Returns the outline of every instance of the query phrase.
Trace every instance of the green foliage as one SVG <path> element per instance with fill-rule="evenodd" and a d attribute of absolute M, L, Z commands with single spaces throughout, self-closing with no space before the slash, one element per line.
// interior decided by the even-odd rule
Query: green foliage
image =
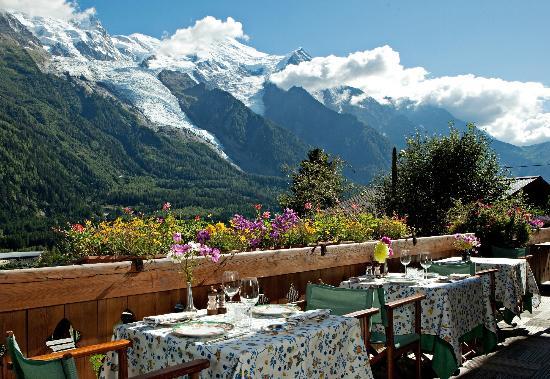
<path fill-rule="evenodd" d="M 379 220 L 378 218 L 375 228 L 375 235 L 379 238 L 386 236 L 392 239 L 397 239 L 406 237 L 410 235 L 410 231 L 406 223 L 406 219 L 401 219 L 396 216 L 390 217 L 386 216 L 382 216 Z"/>
<path fill-rule="evenodd" d="M 532 229 L 530 222 L 532 217 L 532 213 L 526 206 L 521 196 L 514 198 L 496 201 L 491 204 L 483 203 L 479 201 L 465 204 L 459 201 L 456 202 L 454 206 L 448 213 L 449 231 L 452 233 L 458 233 L 473 232 L 480 239 L 482 244 L 485 249 L 489 248 L 491 245 L 510 248 L 523 247 L 527 245 Z"/>
<path fill-rule="evenodd" d="M 229 93 L 218 88 L 208 89 L 204 83 L 197 84 L 184 73 L 164 70 L 159 74 L 159 78 L 179 100 L 180 105 L 195 125 L 209 131 L 217 137 L 223 146 L 225 151 L 237 165 L 247 172 L 269 175 L 281 176 L 281 168 L 285 165 L 295 165 L 307 151 L 305 145 L 290 131 L 255 113 Z"/>
<path fill-rule="evenodd" d="M 341 172 L 342 168 L 342 161 L 338 158 L 331 159 L 322 149 L 316 148 L 308 152 L 308 158 L 300 163 L 297 171 L 291 174 L 292 182 L 290 189 L 290 193 L 282 194 L 279 200 L 282 207 L 294 209 L 300 214 L 305 214 L 309 212 L 313 209 L 326 209 L 335 206 L 338 202 L 344 190 L 344 180 Z"/>
<path fill-rule="evenodd" d="M 147 127 L 141 119 L 111 98 L 96 95 L 71 79 L 63 79 L 41 72 L 30 55 L 32 51 L 0 36 L 0 183 L 0 248 L 17 249 L 27 246 L 53 246 L 57 241 L 51 227 L 80 221 L 87 218 L 97 221 L 114 219 L 119 216 L 121 207 L 130 206 L 141 212 L 151 212 L 167 201 L 173 203 L 176 213 L 189 217 L 211 213 L 213 218 L 226 218 L 237 212 L 251 214 L 248 204 L 259 202 L 275 207 L 275 200 L 286 184 L 282 178 L 249 175 L 238 170 L 217 155 L 212 149 L 181 132 L 168 130 L 157 132 Z"/>
<path fill-rule="evenodd" d="M 105 354 L 93 354 L 95 355 L 91 355 L 89 359 L 92 367 L 92 371 L 95 373 L 96 377 L 100 378 L 99 377 L 100 370 L 103 363 L 104 357 L 105 359 Z"/>
<path fill-rule="evenodd" d="M 452 128 L 449 136 L 435 137 L 424 137 L 417 135 L 407 141 L 407 148 L 401 152 L 397 164 L 398 174 L 394 197 L 392 194 L 392 187 L 390 174 L 379 180 L 379 187 L 382 194 L 379 207 L 391 214 L 390 206 L 394 203 L 397 214 L 408 217 L 408 223 L 422 235 L 440 234 L 446 231 L 445 219 L 447 213 L 457 199 L 466 203 L 477 200 L 492 201 L 503 195 L 506 184 L 494 152 L 490 148 L 484 134 L 477 131 L 474 125 L 470 124 L 466 132 L 461 133 Z"/>

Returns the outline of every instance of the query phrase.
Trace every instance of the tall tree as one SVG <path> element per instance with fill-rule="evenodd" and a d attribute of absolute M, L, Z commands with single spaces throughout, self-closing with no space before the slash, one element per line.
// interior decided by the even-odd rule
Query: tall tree
<path fill-rule="evenodd" d="M 307 213 L 309 210 L 318 208 L 323 209 L 335 206 L 338 202 L 344 190 L 344 179 L 342 175 L 342 161 L 338 157 L 332 158 L 321 149 L 316 148 L 309 151 L 307 159 L 302 161 L 294 172 L 291 173 L 292 182 L 289 193 L 281 195 L 280 200 L 281 206 L 291 208 L 301 214 Z"/>
<path fill-rule="evenodd" d="M 462 133 L 452 128 L 449 136 L 426 137 L 418 134 L 407 141 L 407 148 L 398 155 L 396 168 L 399 173 L 395 181 L 393 173 L 383 178 L 380 188 L 382 192 L 378 199 L 386 199 L 379 206 L 389 213 L 395 210 L 399 215 L 408 216 L 409 223 L 423 235 L 445 232 L 445 216 L 456 200 L 466 203 L 478 200 L 491 201 L 504 194 L 505 179 L 497 158 L 485 135 L 470 124 L 467 131 Z M 394 199 L 395 203 L 387 200 Z"/>

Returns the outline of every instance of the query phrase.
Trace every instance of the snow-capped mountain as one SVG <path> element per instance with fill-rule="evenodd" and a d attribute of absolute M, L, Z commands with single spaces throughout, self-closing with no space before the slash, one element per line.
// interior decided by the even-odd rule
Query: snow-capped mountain
<path fill-rule="evenodd" d="M 126 36 L 120 35 L 110 36 L 94 16 L 78 20 L 68 21 L 44 17 L 31 17 L 22 13 L 13 13 L 14 17 L 31 32 L 51 55 L 50 69 L 61 74 L 67 74 L 101 84 L 120 98 L 134 106 L 155 125 L 186 129 L 205 140 L 218 150 L 221 155 L 227 158 L 220 143 L 214 135 L 195 126 L 181 109 L 176 98 L 158 79 L 158 73 L 165 69 L 187 73 L 198 82 L 203 82 L 210 86 L 225 90 L 260 115 L 263 111 L 262 89 L 270 74 L 292 64 L 311 59 L 309 55 L 301 48 L 283 56 L 265 54 L 230 37 L 212 44 L 207 53 L 199 58 L 195 55 L 187 55 L 175 57 L 163 54 L 159 50 L 161 41 L 156 38 L 137 33 Z"/>

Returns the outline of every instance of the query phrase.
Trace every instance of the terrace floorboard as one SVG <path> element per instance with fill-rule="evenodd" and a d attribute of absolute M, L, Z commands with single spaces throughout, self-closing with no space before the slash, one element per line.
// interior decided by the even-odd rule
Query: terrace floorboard
<path fill-rule="evenodd" d="M 533 315 L 526 311 L 522 314 L 521 319 L 515 318 L 516 327 L 512 327 L 502 322 L 498 325 L 501 327 L 501 335 L 505 340 L 500 343 L 496 351 L 488 355 L 476 357 L 466 362 L 460 370 L 460 374 L 453 378 L 468 379 L 475 379 L 479 378 L 488 379 L 535 378 L 550 378 L 550 296 L 543 296 L 540 306 L 533 310 Z"/>

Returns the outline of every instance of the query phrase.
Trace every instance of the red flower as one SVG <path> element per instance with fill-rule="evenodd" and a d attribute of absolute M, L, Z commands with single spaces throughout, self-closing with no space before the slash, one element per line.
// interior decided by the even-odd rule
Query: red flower
<path fill-rule="evenodd" d="M 196 215 L 195 217 L 195 221 L 200 221 L 201 219 L 200 215 Z"/>
<path fill-rule="evenodd" d="M 304 208 L 307 210 L 313 209 L 312 208 L 312 204 L 311 202 L 307 202 L 304 204 Z"/>
<path fill-rule="evenodd" d="M 262 205 L 261 204 L 258 204 L 254 205 L 255 209 L 259 211 L 260 209 L 261 211 Z"/>
<path fill-rule="evenodd" d="M 351 206 L 351 208 L 355 210 L 356 208 L 357 210 L 358 206 L 356 203 L 352 203 Z"/>
<path fill-rule="evenodd" d="M 265 211 L 264 213 L 263 211 L 262 218 L 267 219 L 271 218 L 270 217 L 270 213 L 269 211 Z"/>
<path fill-rule="evenodd" d="M 83 232 L 85 228 L 84 227 L 83 225 L 79 224 L 73 224 L 71 227 L 71 228 L 74 232 L 78 232 L 79 233 Z"/>
<path fill-rule="evenodd" d="M 133 211 L 131 207 L 124 207 L 123 210 L 124 213 L 127 214 L 133 214 L 134 211 Z"/>
<path fill-rule="evenodd" d="M 168 211 L 171 207 L 171 203 L 169 202 L 165 202 L 162 207 L 163 212 L 164 211 Z"/>

